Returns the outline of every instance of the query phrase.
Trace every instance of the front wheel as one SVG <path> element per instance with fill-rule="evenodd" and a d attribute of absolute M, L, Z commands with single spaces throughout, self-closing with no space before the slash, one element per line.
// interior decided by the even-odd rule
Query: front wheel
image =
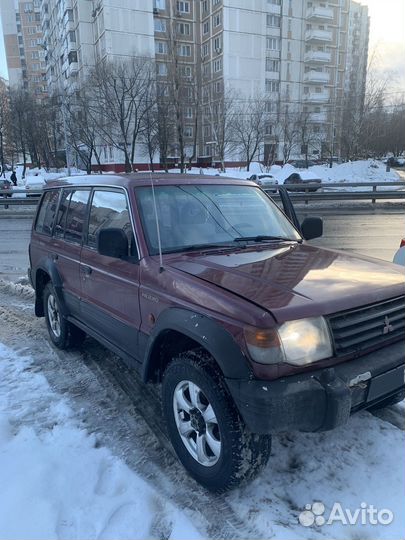
<path fill-rule="evenodd" d="M 84 341 L 86 334 L 80 329 L 71 323 L 63 316 L 59 300 L 52 283 L 48 283 L 45 288 L 43 297 L 45 318 L 48 331 L 50 337 L 55 346 L 61 349 L 66 349 L 74 346 L 78 346 Z"/>
<path fill-rule="evenodd" d="M 194 350 L 182 354 L 171 362 L 164 373 L 162 388 L 162 403 L 170 437 L 174 448 L 181 462 L 191 475 L 202 485 L 212 491 L 221 492 L 233 488 L 257 475 L 267 463 L 271 449 L 271 437 L 267 435 L 257 435 L 249 432 L 239 415 L 229 394 L 218 368 L 209 354 L 202 350 Z"/>

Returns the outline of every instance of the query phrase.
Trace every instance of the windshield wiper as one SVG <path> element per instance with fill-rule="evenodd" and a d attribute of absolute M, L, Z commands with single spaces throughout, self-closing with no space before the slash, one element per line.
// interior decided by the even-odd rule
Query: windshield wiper
<path fill-rule="evenodd" d="M 237 237 L 233 241 L 235 242 L 239 242 L 250 241 L 256 242 L 275 241 L 281 241 L 298 242 L 301 240 L 297 239 L 289 238 L 277 236 L 259 235 L 255 236 Z"/>
<path fill-rule="evenodd" d="M 225 243 L 213 243 L 197 244 L 180 247 L 175 248 L 162 251 L 164 254 L 175 253 L 195 251 L 207 249 L 217 249 L 230 248 L 235 249 L 235 244 L 227 242 Z"/>

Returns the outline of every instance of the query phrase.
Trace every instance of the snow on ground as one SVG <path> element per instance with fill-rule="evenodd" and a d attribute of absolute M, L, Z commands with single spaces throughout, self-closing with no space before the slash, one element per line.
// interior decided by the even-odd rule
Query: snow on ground
<path fill-rule="evenodd" d="M 245 168 L 227 168 L 225 174 L 214 168 L 201 169 L 197 168 L 192 168 L 188 173 L 195 174 L 199 174 L 201 170 L 205 174 L 209 174 L 228 177 L 247 179 L 253 174 L 271 174 L 278 180 L 279 184 L 283 184 L 285 179 L 295 172 L 300 173 L 304 179 L 317 178 L 321 178 L 323 184 L 334 183 L 339 183 L 343 184 L 347 183 L 378 182 L 395 182 L 400 181 L 400 175 L 394 170 L 386 171 L 386 165 L 380 161 L 374 160 L 363 160 L 338 164 L 334 164 L 332 168 L 327 165 L 319 165 L 313 166 L 308 169 L 298 169 L 288 163 L 282 167 L 277 165 L 267 168 L 256 162 L 252 163 L 248 172 Z M 372 190 L 372 187 L 351 187 L 342 185 L 342 188 L 338 187 L 330 188 L 339 190 L 342 189 L 346 191 L 367 190 Z M 382 186 L 377 189 L 396 189 L 395 186 Z M 178 172 L 178 169 L 173 169 L 169 172 Z"/>
<path fill-rule="evenodd" d="M 233 532 L 234 522 L 226 508 L 230 508 L 242 524 L 233 535 L 226 538 L 325 539 L 363 540 L 405 539 L 405 435 L 403 428 L 404 403 L 385 409 L 386 416 L 376 417 L 365 411 L 354 415 L 347 425 L 327 433 L 288 433 L 273 437 L 272 455 L 266 468 L 253 483 L 222 496 L 207 496 L 162 449 L 161 464 L 157 472 L 154 444 L 163 445 L 160 437 L 148 437 L 140 428 L 141 440 L 130 438 L 135 431 L 127 416 L 141 423 L 139 406 L 128 412 L 128 396 L 111 375 L 111 365 L 107 373 L 102 361 L 111 354 L 90 340 L 85 345 L 85 350 L 63 354 L 48 345 L 42 321 L 34 318 L 32 311 L 33 291 L 28 285 L 0 281 L 0 335 L 16 350 L 0 345 L 0 538 L 82 539 L 99 538 L 113 539 L 124 538 L 210 538 L 209 529 L 204 530 L 209 515 L 211 528 L 218 530 L 218 514 Z M 387 509 L 394 513 L 394 521 L 387 525 L 327 523 L 307 528 L 299 523 L 299 516 L 306 505 L 321 501 L 327 507 L 323 517 L 327 519 L 334 503 L 340 503 L 343 511 L 357 512 L 363 503 L 379 510 Z M 128 466 L 115 456 L 128 456 L 128 444 L 133 449 Z M 183 511 L 179 500 L 195 501 L 191 510 Z M 97 370 L 92 372 L 89 356 L 93 355 Z M 121 418 L 131 431 L 122 431 Z M 151 415 L 150 403 L 142 414 Z M 142 386 L 135 386 L 136 396 L 142 392 Z M 116 359 L 118 369 L 124 373 L 120 360 Z M 113 455 L 111 441 L 118 442 Z M 93 413 L 98 417 L 96 423 L 90 418 Z M 146 464 L 138 470 L 138 460 Z M 83 426 L 97 434 L 89 435 Z"/>
<path fill-rule="evenodd" d="M 44 376 L 31 370 L 30 356 L 20 356 L 0 343 L 0 537 L 9 539 L 98 538 L 160 538 L 188 539 L 201 537 L 184 513 L 165 500 L 122 462 L 111 454 L 107 448 L 97 446 L 96 439 L 78 427 L 68 403 L 51 390 Z M 34 415 L 36 419 L 36 426 L 25 425 L 24 418 Z"/>
<path fill-rule="evenodd" d="M 107 539 L 130 538 L 153 538 L 158 530 L 160 538 L 187 539 L 204 537 L 181 510 L 165 499 L 106 448 L 99 445 L 96 438 L 80 428 L 67 399 L 52 390 L 29 356 L 15 352 L 0 343 L 0 536 L 7 539 L 100 538 Z M 307 434 L 292 433 L 274 437 L 272 457 L 266 470 L 251 484 L 223 496 L 242 520 L 254 528 L 262 538 L 293 539 L 319 538 L 354 539 L 397 539 L 405 537 L 405 460 L 404 431 L 367 413 L 360 413 L 351 418 L 348 425 L 329 433 Z M 299 523 L 298 518 L 305 505 L 320 501 L 327 507 L 324 515 L 326 519 L 334 503 L 353 512 L 363 503 L 394 512 L 394 521 L 388 525 L 344 525 L 340 522 L 307 528 Z M 173 489 L 181 489 L 181 477 Z M 167 536 L 162 536 L 166 526 Z"/>

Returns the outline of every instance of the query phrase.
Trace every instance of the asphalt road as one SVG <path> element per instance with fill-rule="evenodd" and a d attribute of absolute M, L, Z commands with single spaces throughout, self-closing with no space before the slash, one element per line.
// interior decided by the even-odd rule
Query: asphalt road
<path fill-rule="evenodd" d="M 324 221 L 324 236 L 311 242 L 316 245 L 353 252 L 357 252 L 372 257 L 392 261 L 395 251 L 399 248 L 400 239 L 405 237 L 405 213 L 402 208 L 398 209 L 377 209 L 373 210 L 360 209 L 353 214 L 353 209 L 328 211 L 314 208 L 306 209 L 300 208 L 298 212 L 301 218 L 307 213 L 311 215 L 320 215 Z M 32 218 L 13 218 L 0 211 L 0 278 L 14 280 L 27 275 L 28 259 L 28 247 Z"/>

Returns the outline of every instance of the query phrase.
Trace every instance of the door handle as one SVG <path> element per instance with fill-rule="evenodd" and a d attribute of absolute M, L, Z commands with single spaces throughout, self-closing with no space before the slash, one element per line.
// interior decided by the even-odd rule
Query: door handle
<path fill-rule="evenodd" d="M 87 266 L 84 266 L 83 269 L 84 274 L 87 276 L 89 276 L 92 272 L 92 268 Z"/>

